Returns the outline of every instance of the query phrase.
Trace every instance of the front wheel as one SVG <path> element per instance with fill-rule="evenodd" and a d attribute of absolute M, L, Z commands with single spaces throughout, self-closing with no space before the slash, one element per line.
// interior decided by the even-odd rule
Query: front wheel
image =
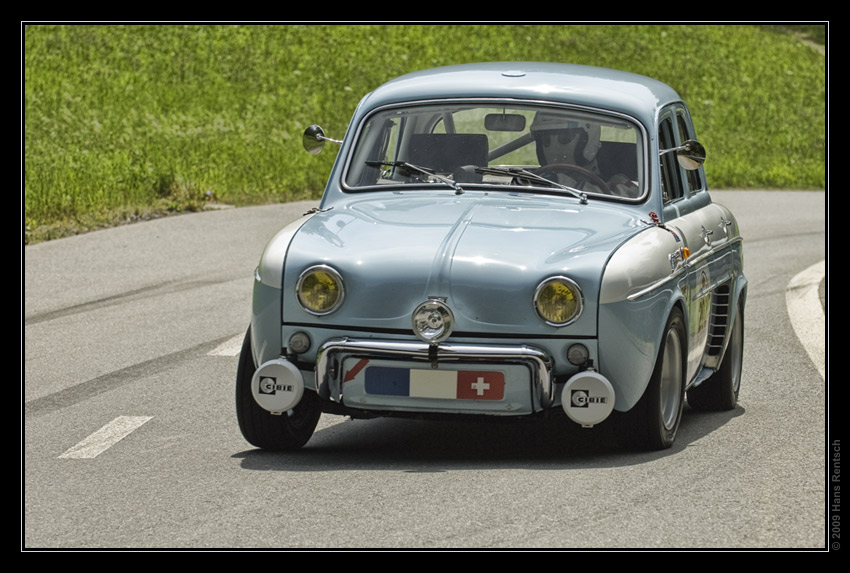
<path fill-rule="evenodd" d="M 743 305 L 739 304 L 735 320 L 733 324 L 728 345 L 719 369 L 700 385 L 690 389 L 687 393 L 688 405 L 696 410 L 709 411 L 724 411 L 734 409 L 737 404 L 741 379 L 743 357 L 744 329 L 744 312 Z"/>
<path fill-rule="evenodd" d="M 321 414 L 319 399 L 314 391 L 305 390 L 299 403 L 292 409 L 279 415 L 275 415 L 260 407 L 253 398 L 251 387 L 251 381 L 256 370 L 251 349 L 251 333 L 250 328 L 245 337 L 239 359 L 236 381 L 236 410 L 239 426 L 244 438 L 253 445 L 265 449 L 280 451 L 294 450 L 302 447 L 312 436 Z"/>
<path fill-rule="evenodd" d="M 685 348 L 686 340 L 683 313 L 677 308 L 672 311 L 667 323 L 655 367 L 648 385 L 642 397 L 632 409 L 620 415 L 619 437 L 623 445 L 637 449 L 657 450 L 669 448 L 674 442 L 681 420 L 685 395 Z"/>

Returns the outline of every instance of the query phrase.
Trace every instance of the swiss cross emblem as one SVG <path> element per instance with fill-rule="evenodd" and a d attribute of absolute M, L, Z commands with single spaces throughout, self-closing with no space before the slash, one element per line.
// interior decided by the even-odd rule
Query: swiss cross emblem
<path fill-rule="evenodd" d="M 458 378 L 457 399 L 499 400 L 504 397 L 504 389 L 505 385 L 504 376 L 501 372 L 458 372 Z"/>

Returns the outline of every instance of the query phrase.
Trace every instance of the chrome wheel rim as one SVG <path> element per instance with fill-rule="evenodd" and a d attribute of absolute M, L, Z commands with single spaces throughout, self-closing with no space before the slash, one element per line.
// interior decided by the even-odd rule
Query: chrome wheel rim
<path fill-rule="evenodd" d="M 672 430 L 676 425 L 679 415 L 682 399 L 682 345 L 679 333 L 675 328 L 671 328 L 666 335 L 662 361 L 660 403 L 662 423 L 667 430 Z"/>

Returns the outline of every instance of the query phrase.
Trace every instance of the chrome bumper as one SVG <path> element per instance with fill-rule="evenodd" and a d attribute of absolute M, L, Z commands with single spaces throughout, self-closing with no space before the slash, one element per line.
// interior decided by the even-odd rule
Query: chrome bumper
<path fill-rule="evenodd" d="M 322 345 L 318 352 L 316 367 L 316 383 L 319 396 L 338 402 L 342 399 L 341 361 L 343 357 L 401 360 L 429 364 L 435 368 L 442 362 L 497 365 L 502 364 L 523 365 L 530 369 L 535 393 L 542 407 L 550 407 L 554 402 L 554 387 L 552 373 L 553 361 L 544 350 L 524 345 L 512 346 L 455 344 L 428 345 L 424 342 L 339 338 L 329 340 Z"/>

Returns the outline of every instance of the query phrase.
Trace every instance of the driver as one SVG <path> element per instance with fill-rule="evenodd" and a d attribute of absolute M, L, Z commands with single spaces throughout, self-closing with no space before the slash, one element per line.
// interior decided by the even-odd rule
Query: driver
<path fill-rule="evenodd" d="M 579 167 L 596 175 L 600 175 L 597 157 L 601 145 L 601 124 L 592 122 L 569 119 L 551 113 L 537 112 L 530 128 L 535 139 L 537 155 L 541 168 L 540 172 L 546 177 L 559 183 L 586 191 L 608 193 L 624 196 L 632 196 L 636 187 L 628 178 L 622 175 L 614 175 L 608 183 L 608 189 L 602 189 L 590 179 L 582 176 L 580 169 L 547 169 L 547 166 L 562 165 Z"/>
<path fill-rule="evenodd" d="M 569 120 L 555 115 L 538 112 L 531 125 L 531 130 L 535 137 L 537 148 L 537 155 L 541 166 L 556 164 L 562 164 L 575 165 L 589 169 L 595 173 L 599 173 L 596 156 L 601 145 L 600 138 L 601 128 L 599 124 Z"/>

